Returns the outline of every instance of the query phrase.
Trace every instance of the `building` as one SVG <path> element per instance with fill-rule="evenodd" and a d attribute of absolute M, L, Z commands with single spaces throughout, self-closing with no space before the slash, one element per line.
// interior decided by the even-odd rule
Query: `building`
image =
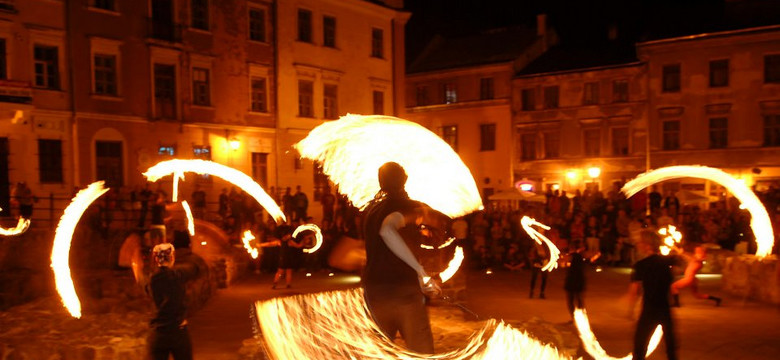
<path fill-rule="evenodd" d="M 469 36 L 450 38 L 436 36 L 410 65 L 407 74 L 406 101 L 408 105 L 406 118 L 419 123 L 437 133 L 452 146 L 471 170 L 484 199 L 497 192 L 514 187 L 512 168 L 512 78 L 514 74 L 545 52 L 556 40 L 555 33 L 548 29 L 544 15 L 539 15 L 537 29 L 522 27 L 495 29 Z"/>
<path fill-rule="evenodd" d="M 276 16 L 279 22 L 276 41 L 278 45 L 276 68 L 278 81 L 277 128 L 277 151 L 279 155 L 276 172 L 279 188 L 291 187 L 294 194 L 296 186 L 300 185 L 309 198 L 309 214 L 318 217 L 322 208 L 316 205 L 320 194 L 328 184 L 328 180 L 311 161 L 302 160 L 292 146 L 305 137 L 311 129 L 326 121 L 334 120 L 348 113 L 397 115 L 403 107 L 404 75 L 404 26 L 410 14 L 399 10 L 403 5 L 402 1 L 320 0 L 287 1 L 281 0 L 276 3 Z"/>
<path fill-rule="evenodd" d="M 700 164 L 720 168 L 762 191 L 780 179 L 780 26 L 776 25 L 656 40 L 637 44 L 639 58 L 646 64 L 647 73 L 648 115 L 650 126 L 650 163 L 652 168 L 674 165 Z M 687 179 L 683 181 L 666 183 L 667 190 L 683 189 L 714 197 L 723 195 L 724 191 L 717 185 L 705 180 Z"/>

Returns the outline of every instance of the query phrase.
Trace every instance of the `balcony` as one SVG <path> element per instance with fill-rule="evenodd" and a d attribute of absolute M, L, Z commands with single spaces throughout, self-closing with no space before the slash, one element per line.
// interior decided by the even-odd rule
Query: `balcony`
<path fill-rule="evenodd" d="M 10 80 L 0 80 L 0 102 L 23 104 L 32 104 L 32 88 L 30 82 Z"/>
<path fill-rule="evenodd" d="M 165 19 L 147 18 L 147 37 L 153 39 L 161 40 L 169 42 L 178 43 L 182 41 L 182 26 Z"/>

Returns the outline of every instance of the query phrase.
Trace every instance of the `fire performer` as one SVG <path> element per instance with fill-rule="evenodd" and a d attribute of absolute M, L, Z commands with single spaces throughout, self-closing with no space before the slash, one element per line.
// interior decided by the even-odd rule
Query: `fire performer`
<path fill-rule="evenodd" d="M 657 253 L 660 243 L 660 239 L 656 233 L 651 231 L 642 231 L 639 240 L 636 245 L 639 252 L 647 256 L 634 264 L 629 291 L 629 316 L 633 315 L 633 307 L 640 292 L 640 287 L 642 292 L 642 309 L 635 331 L 633 356 L 633 360 L 644 360 L 649 340 L 655 328 L 661 324 L 666 347 L 667 357 L 670 360 L 677 360 L 677 353 L 673 321 L 670 308 L 669 299 L 670 286 L 672 282 L 672 275 L 671 268 L 674 263 L 674 257 L 662 256 Z"/>
<path fill-rule="evenodd" d="M 673 306 L 678 307 L 680 306 L 679 299 L 679 293 L 682 288 L 690 287 L 693 294 L 697 299 L 702 299 L 713 300 L 715 303 L 715 307 L 720 306 L 721 298 L 706 294 L 700 293 L 698 290 L 698 281 L 696 278 L 696 274 L 703 268 L 703 262 L 706 258 L 706 249 L 702 246 L 697 246 L 693 256 L 688 255 L 683 252 L 679 254 L 689 262 L 682 278 L 674 282 L 671 286 L 671 292 L 673 296 Z"/>
<path fill-rule="evenodd" d="M 425 304 L 425 293 L 433 294 L 440 293 L 441 289 L 429 276 L 406 244 L 399 231 L 403 227 L 416 224 L 422 218 L 421 211 L 426 205 L 409 198 L 405 190 L 407 176 L 403 167 L 395 162 L 388 162 L 379 167 L 378 176 L 380 190 L 375 198 L 365 210 L 364 232 L 366 239 L 366 266 L 362 277 L 366 302 L 374 320 L 386 336 L 392 340 L 399 331 L 409 350 L 430 354 L 434 352 L 433 341 L 429 318 Z"/>
<path fill-rule="evenodd" d="M 157 310 L 155 317 L 150 322 L 152 331 L 148 339 L 148 345 L 150 358 L 156 360 L 167 360 L 170 354 L 174 360 L 192 360 L 192 345 L 185 317 L 186 308 L 185 303 L 185 282 L 195 277 L 198 272 L 197 266 L 172 268 L 175 261 L 175 251 L 173 245 L 169 243 L 163 243 L 153 247 L 153 257 L 158 269 L 151 277 L 149 288 Z"/>

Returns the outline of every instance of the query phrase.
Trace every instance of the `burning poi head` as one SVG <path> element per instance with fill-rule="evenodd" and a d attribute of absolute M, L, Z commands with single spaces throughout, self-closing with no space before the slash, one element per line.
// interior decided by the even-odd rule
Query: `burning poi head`
<path fill-rule="evenodd" d="M 152 251 L 155 262 L 157 266 L 162 267 L 168 267 L 172 266 L 175 260 L 175 250 L 173 245 L 169 243 L 162 243 L 155 246 Z"/>

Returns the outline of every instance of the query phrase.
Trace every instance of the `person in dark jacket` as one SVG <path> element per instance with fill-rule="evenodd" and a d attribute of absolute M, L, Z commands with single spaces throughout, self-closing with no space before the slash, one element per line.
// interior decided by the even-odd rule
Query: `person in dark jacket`
<path fill-rule="evenodd" d="M 153 256 L 157 269 L 151 277 L 148 289 L 152 296 L 157 311 L 150 323 L 152 330 L 148 340 L 149 356 L 154 360 L 167 360 L 171 354 L 174 360 L 193 360 L 191 339 L 187 328 L 185 299 L 186 295 L 185 283 L 197 275 L 197 267 L 172 268 L 175 261 L 175 251 L 173 245 L 169 243 L 163 243 L 153 247 Z"/>

